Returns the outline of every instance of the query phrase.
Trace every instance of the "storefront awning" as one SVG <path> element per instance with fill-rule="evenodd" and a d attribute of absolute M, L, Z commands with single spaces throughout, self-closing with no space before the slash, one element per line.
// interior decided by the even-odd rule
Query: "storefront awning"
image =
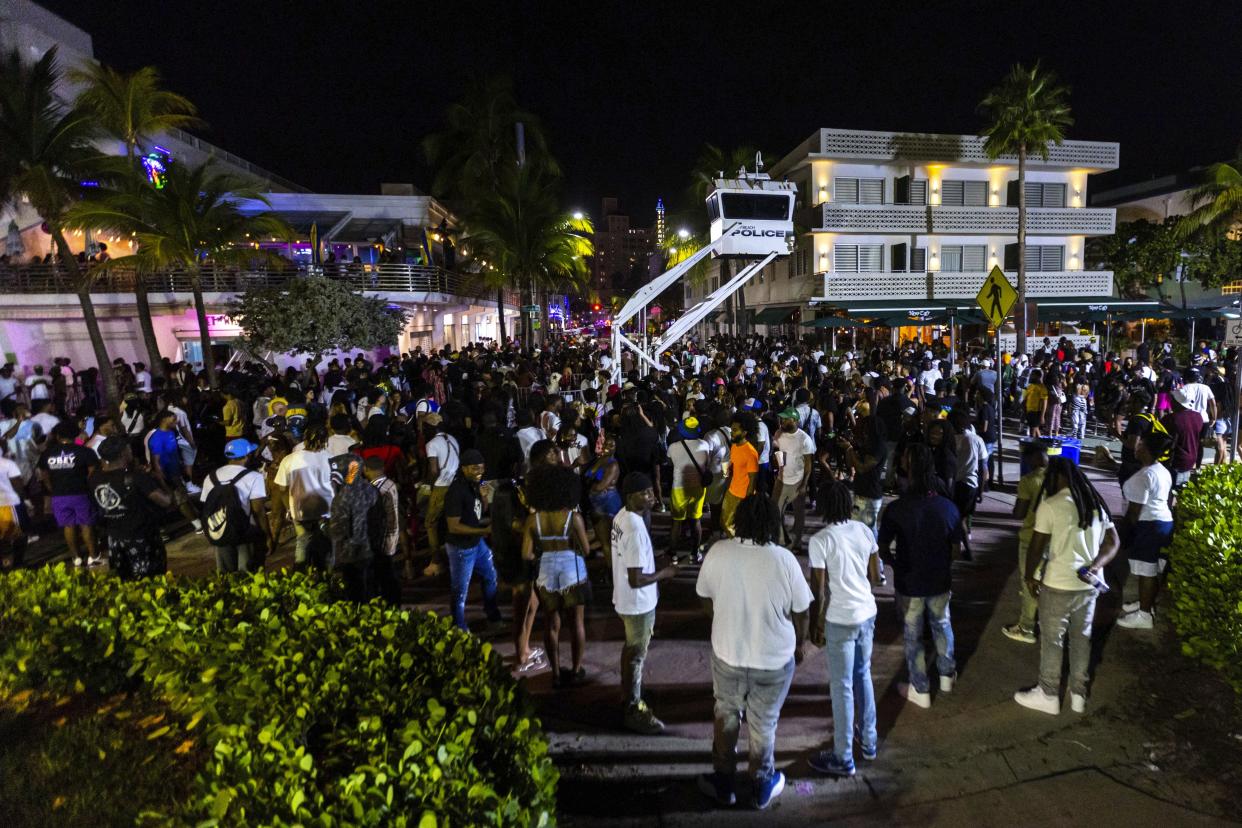
<path fill-rule="evenodd" d="M 754 324 L 776 325 L 788 322 L 798 308 L 797 306 L 788 306 L 784 307 L 771 307 L 765 308 L 757 312 L 752 320 Z"/>

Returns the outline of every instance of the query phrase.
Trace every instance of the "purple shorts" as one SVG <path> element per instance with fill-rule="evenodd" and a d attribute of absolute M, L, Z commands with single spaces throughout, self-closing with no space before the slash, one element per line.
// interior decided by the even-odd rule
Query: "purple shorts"
<path fill-rule="evenodd" d="M 90 497 L 84 494 L 72 495 L 52 496 L 52 511 L 57 524 L 61 528 L 72 526 L 93 526 L 96 521 L 95 509 Z"/>

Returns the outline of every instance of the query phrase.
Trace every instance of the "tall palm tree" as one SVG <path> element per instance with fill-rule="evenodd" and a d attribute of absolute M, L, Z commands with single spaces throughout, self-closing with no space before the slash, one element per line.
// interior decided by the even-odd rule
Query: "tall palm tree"
<path fill-rule="evenodd" d="M 740 169 L 749 168 L 754 165 L 757 153 L 754 147 L 744 145 L 727 151 L 708 142 L 703 148 L 691 172 L 691 183 L 689 191 L 694 208 L 701 212 L 704 208 L 704 202 L 714 187 L 717 178 L 734 178 Z M 728 298 L 734 333 L 744 334 L 746 326 L 746 308 L 744 287 Z M 724 259 L 720 263 L 722 285 L 733 276 L 731 260 Z"/>
<path fill-rule="evenodd" d="M 1238 224 L 1242 223 L 1242 145 L 1238 150 L 1238 158 L 1234 161 L 1217 163 L 1210 166 L 1204 182 L 1190 190 L 1188 194 L 1193 210 L 1179 221 L 1178 232 L 1184 238 L 1205 227 L 1218 229 L 1236 234 Z"/>
<path fill-rule="evenodd" d="M 77 105 L 92 112 L 105 132 L 123 142 L 126 152 L 125 176 L 117 183 L 121 186 L 140 187 L 149 186 L 136 158 L 139 142 L 171 129 L 201 125 L 195 106 L 188 99 L 162 88 L 159 73 L 152 67 L 145 67 L 127 75 L 100 64 L 92 63 L 83 68 L 68 71 L 68 78 L 82 86 L 77 98 Z M 163 376 L 163 365 L 152 321 L 145 279 L 138 273 L 134 279 L 135 300 L 139 322 L 153 375 Z"/>
<path fill-rule="evenodd" d="M 246 199 L 267 203 L 264 195 L 235 178 L 214 172 L 210 161 L 198 166 L 170 165 L 164 188 L 117 189 L 78 203 L 68 213 L 72 226 L 98 228 L 134 237 L 137 247 L 135 254 L 116 260 L 116 267 L 131 266 L 141 275 L 168 268 L 183 268 L 189 277 L 193 294 L 203 358 L 211 387 L 217 387 L 217 381 L 202 290 L 202 269 L 207 266 L 246 264 L 267 256 L 249 246 L 251 237 L 268 236 L 288 238 L 293 234 L 285 223 L 272 213 L 246 214 L 239 209 L 238 202 Z"/>
<path fill-rule="evenodd" d="M 492 284 L 509 284 L 532 288 L 532 296 L 537 290 L 557 287 L 565 291 L 584 287 L 589 275 L 588 260 L 593 252 L 591 221 L 565 213 L 560 206 L 558 176 L 537 162 L 501 169 L 497 188 L 491 197 L 476 202 L 466 215 L 467 241 L 475 255 L 488 261 L 494 272 Z"/>
<path fill-rule="evenodd" d="M 992 160 L 1004 155 L 1017 155 L 1019 212 L 1018 229 L 1018 295 L 1020 322 L 1017 333 L 1017 353 L 1026 353 L 1026 197 L 1025 190 L 1027 157 L 1033 152 L 1046 160 L 1049 155 L 1049 143 L 1061 144 L 1064 139 L 1064 130 L 1073 123 L 1068 99 L 1069 89 L 1058 83 L 1054 73 L 1042 69 L 1038 60 L 1030 69 L 1017 63 L 997 86 L 988 93 L 979 106 L 987 121 L 984 131 L 986 152 Z"/>
<path fill-rule="evenodd" d="M 117 386 L 91 297 L 91 274 L 80 267 L 65 238 L 65 214 L 83 190 L 81 182 L 98 170 L 103 158 L 92 142 L 101 134 L 94 114 L 77 105 L 65 105 L 54 93 L 62 75 L 56 61 L 57 48 L 52 47 L 38 61 L 25 65 L 16 49 L 0 59 L 0 203 L 8 203 L 23 195 L 44 220 L 77 295 L 108 403 L 115 405 L 118 401 Z"/>
<path fill-rule="evenodd" d="M 436 172 L 431 192 L 454 203 L 468 225 L 471 206 L 492 199 L 501 184 L 502 178 L 523 163 L 538 164 L 543 174 L 558 178 L 559 169 L 549 153 L 545 136 L 537 118 L 518 104 L 510 78 L 497 76 L 488 78 L 477 77 L 471 81 L 462 100 L 451 105 L 445 113 L 445 129 L 424 138 L 422 145 L 425 156 Z M 518 287 L 525 291 L 529 285 L 505 281 L 512 275 L 492 264 L 483 270 L 484 284 L 495 292 L 498 313 L 499 341 L 504 342 L 504 297 L 506 288 Z M 517 136 L 521 124 L 521 147 Z"/>

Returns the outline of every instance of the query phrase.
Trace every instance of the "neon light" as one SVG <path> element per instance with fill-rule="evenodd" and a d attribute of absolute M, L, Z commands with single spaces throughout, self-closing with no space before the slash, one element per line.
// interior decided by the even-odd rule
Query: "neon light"
<path fill-rule="evenodd" d="M 145 156 L 141 160 L 149 180 L 156 190 L 163 189 L 167 182 L 167 166 L 170 159 L 155 152 L 152 152 Z"/>

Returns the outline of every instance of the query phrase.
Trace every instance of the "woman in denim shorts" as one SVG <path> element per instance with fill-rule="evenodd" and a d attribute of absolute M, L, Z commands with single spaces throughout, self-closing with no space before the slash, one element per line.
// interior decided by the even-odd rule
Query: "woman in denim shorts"
<path fill-rule="evenodd" d="M 526 521 L 523 532 L 522 558 L 533 562 L 539 552 L 539 571 L 536 588 L 546 616 L 545 651 L 552 670 L 554 685 L 558 687 L 581 682 L 587 677 L 582 662 L 585 645 L 584 611 L 591 592 L 585 559 L 581 553 L 589 548 L 584 520 L 577 510 L 581 490 L 578 475 L 571 469 L 561 466 L 540 466 L 533 469 L 526 479 L 525 492 L 528 505 L 534 512 Z M 560 628 L 565 612 L 571 615 L 574 627 L 571 644 L 572 668 L 560 668 L 559 647 Z"/>

